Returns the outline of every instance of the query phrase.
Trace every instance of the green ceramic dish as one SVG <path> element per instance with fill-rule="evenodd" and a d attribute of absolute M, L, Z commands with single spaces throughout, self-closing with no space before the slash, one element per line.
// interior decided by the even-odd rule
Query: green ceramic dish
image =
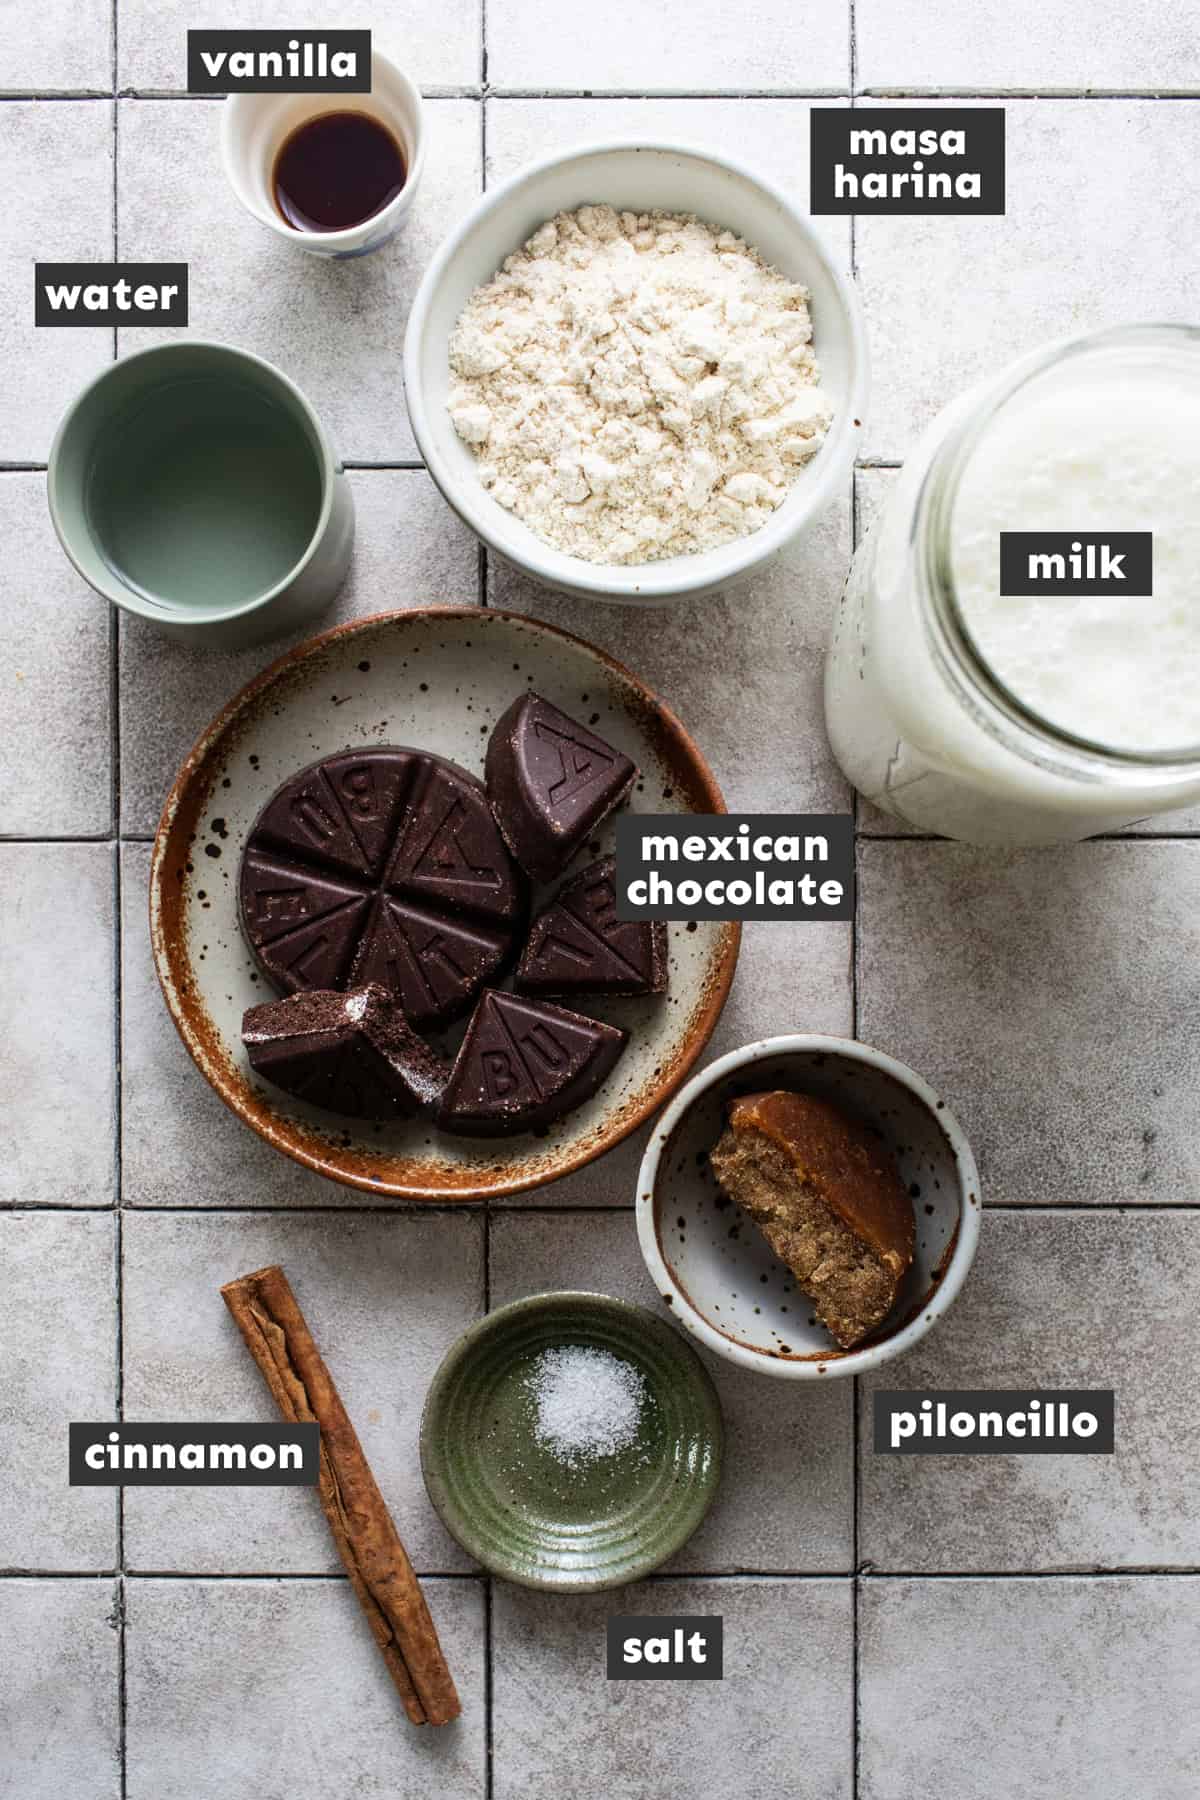
<path fill-rule="evenodd" d="M 719 1403 L 711 1378 L 691 1347 L 674 1329 L 641 1307 L 595 1293 L 559 1292 L 523 1298 L 492 1313 L 461 1336 L 440 1366 L 426 1400 L 420 1435 L 422 1470 L 431 1500 L 447 1529 L 468 1552 L 493 1573 L 525 1586 L 571 1593 L 617 1587 L 638 1579 L 661 1564 L 691 1536 L 708 1508 L 720 1479 L 723 1433 Z M 576 1345 L 606 1351 L 639 1371 L 645 1388 L 636 1439 L 625 1449 L 567 1464 L 536 1436 L 537 1401 L 530 1387 L 535 1364 L 545 1349 Z"/>

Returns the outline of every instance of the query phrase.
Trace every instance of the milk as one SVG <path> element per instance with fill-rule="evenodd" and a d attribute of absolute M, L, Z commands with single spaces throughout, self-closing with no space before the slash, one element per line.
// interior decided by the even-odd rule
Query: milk
<path fill-rule="evenodd" d="M 1200 347 L 1183 328 L 1159 327 L 1108 333 L 1024 364 L 1016 381 L 974 390 L 937 419 L 897 479 L 882 516 L 855 559 L 827 667 L 826 704 L 831 743 L 844 771 L 868 799 L 918 828 L 981 843 L 1045 843 L 1117 828 L 1138 817 L 1200 800 L 1200 541 Z M 1000 533 L 1041 531 L 1153 533 L 1153 594 L 1125 591 L 1115 581 L 1082 594 L 1001 595 L 999 575 Z M 982 676 L 947 646 L 923 567 L 936 539 L 963 629 L 985 666 Z"/>

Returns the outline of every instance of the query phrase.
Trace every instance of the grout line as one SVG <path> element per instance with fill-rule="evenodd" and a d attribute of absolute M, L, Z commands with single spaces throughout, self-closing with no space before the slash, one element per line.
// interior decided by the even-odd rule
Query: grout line
<path fill-rule="evenodd" d="M 679 1569 L 657 1570 L 639 1578 L 639 1583 L 689 1583 L 845 1582 L 855 1584 L 897 1582 L 1038 1582 L 1152 1580 L 1200 1580 L 1200 1565 L 1172 1565 L 1058 1567 L 1045 1569 L 967 1570 L 875 1569 L 845 1570 Z M 169 1570 L 72 1570 L 66 1569 L 0 1568 L 0 1583 L 30 1581 L 202 1582 L 214 1585 L 256 1582 L 344 1584 L 349 1580 L 345 1573 L 328 1571 L 240 1571 L 226 1572 Z M 416 1567 L 414 1571 L 422 1582 L 477 1583 L 492 1587 L 485 1570 L 457 1571 L 433 1570 Z"/>
<path fill-rule="evenodd" d="M 1166 88 L 1032 87 L 968 87 L 868 86 L 849 91 L 843 86 L 800 88 L 642 88 L 498 87 L 476 84 L 431 84 L 420 91 L 427 102 L 494 99 L 499 101 L 560 100 L 724 100 L 769 101 L 855 99 L 972 101 L 977 100 L 1135 100 L 1157 102 L 1186 102 L 1200 99 L 1200 87 Z M 141 101 L 219 104 L 224 96 L 129 86 L 115 90 L 88 88 L 56 91 L 14 90 L 0 92 L 0 103 L 85 103 L 116 98 Z"/>
<path fill-rule="evenodd" d="M 1117 99 L 1164 100 L 1188 100 L 1200 98 L 1200 88 L 1157 89 L 1080 87 L 953 87 L 947 88 L 908 86 L 902 87 L 872 86 L 861 89 L 861 94 L 868 98 L 962 100 L 986 99 L 1041 100 L 1068 99 L 1102 100 Z"/>
<path fill-rule="evenodd" d="M 132 1582 L 145 1581 L 179 1582 L 192 1581 L 239 1583 L 258 1581 L 283 1582 L 317 1582 L 325 1584 L 347 1584 L 349 1579 L 343 1571 L 234 1571 L 226 1572 L 146 1569 L 125 1571 L 125 1579 Z M 480 1582 L 483 1578 L 483 1571 L 451 1571 L 414 1567 L 414 1573 L 423 1581 Z M 0 1578 L 6 1573 L 0 1570 Z"/>
<path fill-rule="evenodd" d="M 394 1204 L 296 1205 L 253 1206 L 162 1204 L 122 1204 L 121 1213 L 146 1219 L 158 1217 L 235 1218 L 246 1220 L 276 1216 L 296 1218 L 390 1217 L 403 1218 L 454 1216 L 472 1217 L 489 1206 L 489 1202 L 429 1203 L 398 1201 Z M 985 1201 L 985 1213 L 1118 1215 L 1161 1214 L 1187 1216 L 1200 1213 L 1200 1201 L 1086 1202 L 1059 1201 Z M 500 1216 L 531 1215 L 568 1219 L 581 1216 L 610 1217 L 630 1215 L 636 1211 L 634 1203 L 556 1205 L 503 1198 Z M 96 1205 L 10 1200 L 0 1202 L 0 1215 L 58 1213 L 85 1215 L 115 1213 L 118 1209 L 111 1204 Z"/>

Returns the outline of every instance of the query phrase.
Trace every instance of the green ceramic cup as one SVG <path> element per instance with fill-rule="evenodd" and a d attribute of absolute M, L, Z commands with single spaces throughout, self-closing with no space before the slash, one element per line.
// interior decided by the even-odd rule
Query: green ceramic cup
<path fill-rule="evenodd" d="M 79 395 L 59 427 L 50 455 L 47 492 L 54 526 L 70 561 L 98 593 L 177 638 L 228 649 L 256 643 L 306 623 L 332 602 L 346 574 L 353 540 L 353 505 L 347 480 L 319 420 L 300 391 L 271 364 L 221 343 L 187 340 L 153 348 L 117 361 Z"/>
<path fill-rule="evenodd" d="M 719 1483 L 724 1442 L 720 1406 L 711 1378 L 695 1352 L 676 1330 L 642 1308 L 604 1295 L 561 1291 L 518 1300 L 491 1313 L 456 1342 L 437 1371 L 427 1398 L 421 1426 L 421 1466 L 431 1501 L 449 1532 L 485 1569 L 523 1586 L 572 1593 L 618 1587 L 647 1575 L 686 1542 L 703 1518 Z M 533 1372 L 542 1352 L 568 1345 L 606 1352 L 637 1370 L 645 1385 L 635 1441 L 611 1454 L 566 1461 L 538 1437 Z"/>

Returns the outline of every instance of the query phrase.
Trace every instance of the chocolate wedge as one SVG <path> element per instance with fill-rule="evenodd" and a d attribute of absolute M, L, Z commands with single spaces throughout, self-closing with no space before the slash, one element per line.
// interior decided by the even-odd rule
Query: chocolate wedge
<path fill-rule="evenodd" d="M 560 875 L 591 833 L 626 798 L 639 771 L 624 754 L 532 692 L 519 697 L 506 711 L 491 733 L 485 767 L 487 794 L 505 843 L 519 865 L 535 880 L 548 881 Z"/>
<path fill-rule="evenodd" d="M 431 1111 L 439 1098 L 449 1073 L 446 1063 L 407 1025 L 400 1008 L 382 988 L 372 985 L 345 992 L 306 991 L 250 1008 L 243 1017 L 242 1038 L 254 1072 L 297 1098 L 347 1116 L 384 1120 Z"/>
<path fill-rule="evenodd" d="M 562 887 L 551 904 L 536 917 L 515 975 L 515 985 L 523 993 L 565 996 L 589 994 L 628 995 L 660 995 L 668 986 L 668 929 L 663 921 L 621 921 L 616 914 L 615 858 L 607 856 L 587 866 Z"/>
<path fill-rule="evenodd" d="M 481 781 L 445 758 L 403 746 L 376 746 L 338 753 L 302 769 L 270 796 L 248 834 L 240 866 L 239 899 L 242 928 L 260 971 L 284 993 L 381 984 L 403 1003 L 411 1024 L 436 1029 L 467 1013 L 486 982 L 497 980 L 515 954 L 515 932 L 527 913 L 527 882 L 506 849 Z"/>
<path fill-rule="evenodd" d="M 445 1130 L 471 1136 L 512 1135 L 546 1126 L 583 1103 L 597 1091 L 620 1057 L 629 1036 L 624 1030 L 557 1006 L 489 989 L 480 996 L 438 1108 L 437 1122 Z"/>

